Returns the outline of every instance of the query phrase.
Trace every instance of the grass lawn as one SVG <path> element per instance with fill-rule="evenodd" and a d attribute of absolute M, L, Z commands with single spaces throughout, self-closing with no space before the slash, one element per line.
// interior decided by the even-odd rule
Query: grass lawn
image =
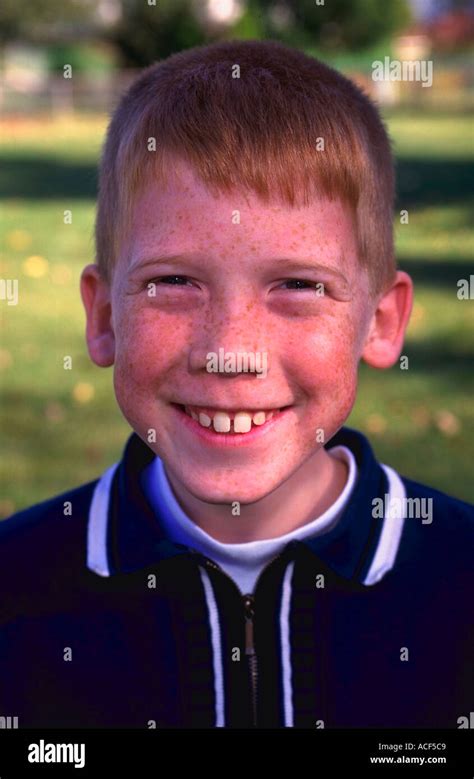
<path fill-rule="evenodd" d="M 119 456 L 129 431 L 114 401 L 111 370 L 100 370 L 90 363 L 83 340 L 84 317 L 77 287 L 82 266 L 93 259 L 93 225 L 97 159 L 105 127 L 105 118 L 82 117 L 76 120 L 7 122 L 0 149 L 1 237 L 1 279 L 19 279 L 19 305 L 9 306 L 1 300 L 2 334 L 0 350 L 2 458 L 0 517 L 96 477 Z M 472 301 L 457 299 L 457 281 L 473 273 L 473 235 L 469 228 L 469 194 L 472 190 L 472 124 L 466 116 L 413 118 L 396 114 L 387 117 L 398 160 L 399 196 L 397 211 L 408 210 L 409 224 L 396 223 L 399 265 L 412 274 L 416 283 L 416 302 L 403 354 L 408 357 L 408 370 L 376 371 L 361 365 L 359 397 L 348 423 L 368 434 L 379 457 L 404 474 L 462 498 L 474 500 L 474 410 L 472 384 L 474 307 Z M 63 211 L 72 210 L 72 224 L 64 224 Z M 72 370 L 64 370 L 64 359 L 72 357 Z"/>

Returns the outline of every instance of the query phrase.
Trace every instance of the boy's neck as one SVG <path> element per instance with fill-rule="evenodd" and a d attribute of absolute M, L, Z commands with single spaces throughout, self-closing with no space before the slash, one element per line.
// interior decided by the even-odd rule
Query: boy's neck
<path fill-rule="evenodd" d="M 213 538 L 222 543 L 243 543 L 280 537 L 314 520 L 325 512 L 336 500 L 345 486 L 348 476 L 348 468 L 345 462 L 329 454 L 325 449 L 321 449 L 311 457 L 291 476 L 271 493 L 255 503 L 240 506 L 240 516 L 232 516 L 230 504 L 219 504 L 207 503 L 195 497 L 177 480 L 172 472 L 166 470 L 169 481 L 178 502 L 185 513 L 196 525 Z"/>

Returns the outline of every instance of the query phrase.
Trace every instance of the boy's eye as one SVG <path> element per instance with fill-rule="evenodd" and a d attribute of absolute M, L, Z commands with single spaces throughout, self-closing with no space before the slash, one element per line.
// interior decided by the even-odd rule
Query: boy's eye
<path fill-rule="evenodd" d="M 283 282 L 284 285 L 290 285 L 289 289 L 304 290 L 308 289 L 313 290 L 317 290 L 321 289 L 322 283 L 318 282 L 309 281 L 302 279 L 288 279 Z"/>
<path fill-rule="evenodd" d="M 187 277 L 176 275 L 170 275 L 168 276 L 160 277 L 152 280 L 152 281 L 148 283 L 162 283 L 174 285 L 184 285 L 188 283 Z"/>

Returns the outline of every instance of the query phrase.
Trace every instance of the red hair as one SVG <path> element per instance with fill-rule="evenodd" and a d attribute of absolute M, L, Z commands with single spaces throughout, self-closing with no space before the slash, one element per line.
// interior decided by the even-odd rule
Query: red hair
<path fill-rule="evenodd" d="M 225 41 L 182 51 L 145 69 L 123 95 L 111 119 L 100 164 L 98 205 L 96 223 L 96 260 L 104 277 L 109 279 L 122 241 L 129 231 L 134 197 L 150 177 L 165 177 L 175 157 L 184 159 L 214 193 L 229 193 L 234 189 L 254 191 L 265 203 L 276 199 L 290 206 L 309 205 L 317 195 L 339 198 L 353 209 L 360 264 L 367 269 L 373 291 L 382 290 L 395 276 L 393 237 L 394 171 L 389 138 L 376 108 L 369 98 L 347 78 L 314 58 L 274 41 Z M 155 139 L 157 151 L 149 151 L 149 139 Z"/>

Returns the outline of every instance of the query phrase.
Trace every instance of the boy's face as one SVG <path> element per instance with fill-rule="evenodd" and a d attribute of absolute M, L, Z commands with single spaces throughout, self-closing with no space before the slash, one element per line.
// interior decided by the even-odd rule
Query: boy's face
<path fill-rule="evenodd" d="M 255 196 L 241 193 L 215 198 L 182 162 L 166 185 L 150 183 L 136 200 L 130 240 L 123 248 L 110 287 L 116 394 L 122 411 L 134 429 L 166 463 L 168 471 L 196 497 L 211 503 L 256 502 L 289 478 L 313 454 L 316 471 L 328 456 L 322 447 L 344 423 L 355 401 L 358 364 L 376 304 L 370 297 L 367 275 L 358 262 L 352 215 L 339 201 L 319 200 L 296 210 L 283 205 L 266 205 Z M 233 437 L 204 430 L 178 407 L 182 405 L 235 412 L 284 409 L 269 422 Z M 226 354 L 260 355 L 261 376 L 251 372 L 207 371 L 209 353 L 221 350 Z M 174 258 L 158 262 L 164 255 Z"/>

